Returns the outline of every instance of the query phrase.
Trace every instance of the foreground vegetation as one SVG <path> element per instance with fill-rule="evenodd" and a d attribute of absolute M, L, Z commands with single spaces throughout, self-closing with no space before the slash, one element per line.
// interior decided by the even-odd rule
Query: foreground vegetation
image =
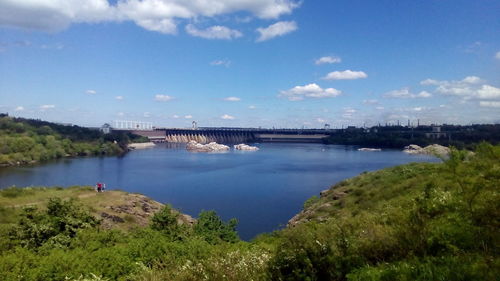
<path fill-rule="evenodd" d="M 147 227 L 128 228 L 121 230 L 104 228 L 92 213 L 94 208 L 77 195 L 70 202 L 67 195 L 53 194 L 60 199 L 48 199 L 44 192 L 54 193 L 54 188 L 42 192 L 13 188 L 0 191 L 1 220 L 0 265 L 0 274 L 4 280 L 496 280 L 500 274 L 499 247 L 500 243 L 500 147 L 482 143 L 473 154 L 462 151 L 452 151 L 449 159 L 439 164 L 415 163 L 363 174 L 359 176 L 339 183 L 318 197 L 306 201 L 304 210 L 292 220 L 289 227 L 275 233 L 261 235 L 251 242 L 240 241 L 235 231 L 236 221 L 223 222 L 213 211 L 202 212 L 192 225 L 178 222 L 179 214 L 166 205 L 152 216 Z M 42 203 L 27 207 L 32 200 Z"/>
<path fill-rule="evenodd" d="M 126 151 L 126 146 L 129 141 L 144 141 L 142 137 L 130 134 L 123 133 L 103 134 L 99 130 L 95 130 L 77 126 L 63 125 L 37 120 L 20 118 L 14 118 L 4 115 L 0 115 L 0 166 L 7 166 L 31 163 L 64 157 L 73 156 L 117 155 Z"/>

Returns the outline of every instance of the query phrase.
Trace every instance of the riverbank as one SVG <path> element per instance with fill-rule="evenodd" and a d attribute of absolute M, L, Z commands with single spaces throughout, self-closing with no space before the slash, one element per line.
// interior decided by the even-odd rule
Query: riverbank
<path fill-rule="evenodd" d="M 114 132 L 106 134 L 97 129 L 93 129 L 71 125 L 63 125 L 39 120 L 2 116 L 0 119 L 0 167 L 15 166 L 19 166 L 38 163 L 54 159 L 87 156 L 120 155 L 127 151 L 127 144 L 131 142 L 145 142 L 147 138 L 125 132 Z"/>
<path fill-rule="evenodd" d="M 126 146 L 130 149 L 141 149 L 152 148 L 156 146 L 155 143 L 151 142 L 146 142 L 142 143 L 131 143 Z"/>
<path fill-rule="evenodd" d="M 13 187 L 0 190 L 0 208 L 9 214 L 11 220 L 22 212 L 22 209 L 29 206 L 34 206 L 44 209 L 51 198 L 58 198 L 62 200 L 76 200 L 86 210 L 93 216 L 100 220 L 102 229 L 118 229 L 127 231 L 139 227 L 145 227 L 149 224 L 151 217 L 162 209 L 165 205 L 143 195 L 116 190 L 111 190 L 97 193 L 92 186 L 74 186 L 69 188 L 55 187 L 31 187 L 19 188 Z M 178 221 L 179 224 L 192 225 L 195 221 L 191 216 L 174 211 L 179 214 Z"/>

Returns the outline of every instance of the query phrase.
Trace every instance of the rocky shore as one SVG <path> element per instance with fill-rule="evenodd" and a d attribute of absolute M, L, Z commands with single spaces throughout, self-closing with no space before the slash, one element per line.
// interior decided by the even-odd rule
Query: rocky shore
<path fill-rule="evenodd" d="M 134 143 L 128 144 L 128 148 L 131 149 L 140 149 L 151 148 L 155 146 L 156 145 L 152 142 L 148 142 L 144 143 Z"/>
<path fill-rule="evenodd" d="M 207 144 L 202 144 L 192 140 L 186 145 L 186 149 L 190 151 L 201 152 L 221 152 L 230 150 L 230 147 L 222 144 L 219 144 L 215 142 L 211 142 Z"/>
<path fill-rule="evenodd" d="M 403 151 L 404 152 L 410 154 L 422 154 L 431 155 L 446 156 L 450 153 L 450 149 L 447 147 L 436 144 L 430 145 L 423 148 L 417 145 L 412 144 L 410 145 L 405 147 Z"/>
<path fill-rule="evenodd" d="M 249 151 L 255 151 L 259 150 L 259 148 L 255 146 L 251 146 L 246 144 L 241 143 L 243 144 L 240 144 L 234 145 L 234 149 L 238 150 Z"/>

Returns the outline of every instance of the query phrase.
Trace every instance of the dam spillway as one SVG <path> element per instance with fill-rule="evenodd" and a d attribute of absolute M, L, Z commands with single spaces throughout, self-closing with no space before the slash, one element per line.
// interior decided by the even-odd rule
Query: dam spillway
<path fill-rule="evenodd" d="M 192 140 L 204 144 L 212 142 L 230 144 L 260 142 L 278 142 L 321 143 L 323 139 L 329 136 L 334 130 L 310 129 L 274 129 L 218 128 L 181 129 L 176 128 L 158 128 L 148 131 L 131 131 L 132 133 L 147 137 L 152 141 L 158 142 L 179 143 L 186 143 Z"/>

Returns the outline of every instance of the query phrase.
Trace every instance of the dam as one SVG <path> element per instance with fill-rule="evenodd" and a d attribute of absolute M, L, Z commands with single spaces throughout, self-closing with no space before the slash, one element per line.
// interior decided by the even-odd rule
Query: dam
<path fill-rule="evenodd" d="M 177 128 L 156 128 L 152 130 L 128 130 L 132 133 L 147 137 L 154 142 L 182 143 L 186 143 L 193 140 L 199 143 L 207 143 L 211 142 L 228 143 L 267 142 L 287 142 L 310 143 L 321 143 L 323 139 L 327 137 L 335 131 L 330 129 L 272 129 L 250 128 L 220 128 L 202 127 L 200 128 L 187 129 Z"/>

